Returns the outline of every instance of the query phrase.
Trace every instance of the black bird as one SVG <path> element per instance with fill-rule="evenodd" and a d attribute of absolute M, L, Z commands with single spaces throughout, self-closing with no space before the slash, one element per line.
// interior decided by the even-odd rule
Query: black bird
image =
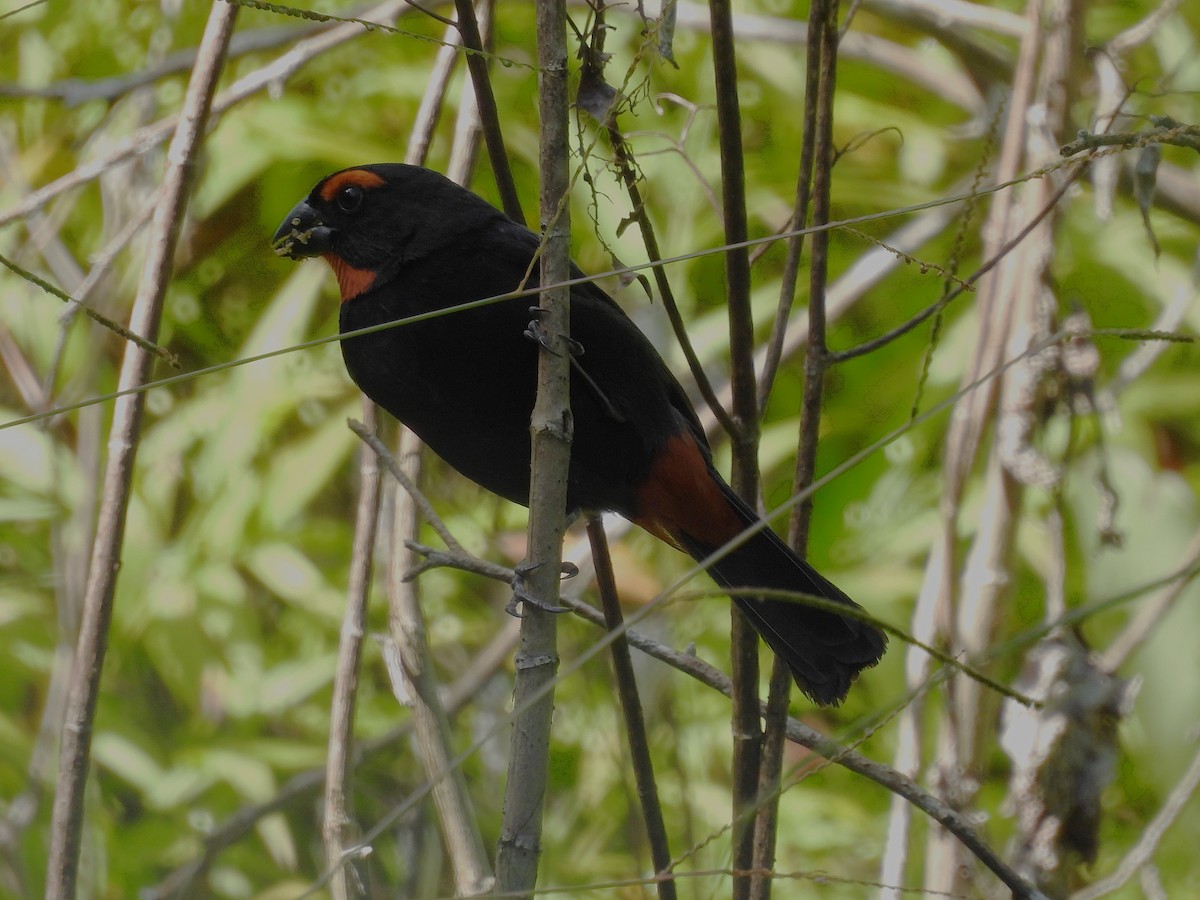
<path fill-rule="evenodd" d="M 431 170 L 407 165 L 379 164 L 346 169 L 326 177 L 288 215 L 273 239 L 277 254 L 294 259 L 322 255 L 334 270 L 341 293 L 340 328 L 343 333 L 536 285 L 538 236 L 476 195 Z M 714 470 L 707 440 L 686 394 L 650 342 L 604 291 L 588 282 L 571 288 L 571 339 L 578 345 L 570 391 L 574 428 L 568 483 L 568 509 L 616 512 L 696 559 L 705 557 L 759 519 Z M 535 401 L 538 344 L 527 336 L 532 300 L 526 296 L 345 340 L 340 344 L 349 374 L 362 391 L 418 435 L 451 466 L 481 486 L 516 503 L 529 504 L 530 415 Z M 735 601 L 769 646 L 786 661 L 802 691 L 820 704 L 840 704 L 859 671 L 878 663 L 887 643 L 883 633 L 861 620 L 783 600 L 736 597 Z M 716 582 L 724 587 L 781 589 L 812 594 L 857 609 L 852 600 L 800 558 L 771 530 L 763 529 L 708 570 Z"/>

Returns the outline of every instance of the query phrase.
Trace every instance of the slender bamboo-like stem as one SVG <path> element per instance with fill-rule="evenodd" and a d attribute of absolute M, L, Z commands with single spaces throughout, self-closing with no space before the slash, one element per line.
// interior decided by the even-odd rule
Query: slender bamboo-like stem
<path fill-rule="evenodd" d="M 390 634 L 398 649 L 411 705 L 418 752 L 429 779 L 434 782 L 433 797 L 458 896 L 476 896 L 490 889 L 494 879 L 462 770 L 450 767 L 453 750 L 449 720 L 434 671 L 416 579 L 409 574 L 416 560 L 414 546 L 419 537 L 421 515 L 429 506 L 415 486 L 419 480 L 422 463 L 420 439 L 404 428 L 398 442 L 397 460 L 389 468 L 402 477 L 407 490 L 396 495 L 393 544 L 388 579 Z M 406 163 L 423 165 L 454 65 L 460 55 L 452 45 L 441 49 L 423 101 L 425 130 L 413 132 L 406 155 Z M 478 112 L 472 83 L 463 84 L 458 123 L 447 176 L 463 185 L 468 184 L 479 144 Z M 490 22 L 490 5 L 482 4 L 481 19 L 485 36 Z M 448 537 L 453 538 L 436 518 L 429 520 Z"/>
<path fill-rule="evenodd" d="M 527 897 L 535 885 L 541 840 L 541 825 L 547 779 L 554 684 L 558 667 L 555 615 L 527 601 L 523 608 L 514 697 L 517 714 L 513 726 L 502 826 L 496 864 L 496 889 Z M 532 442 L 529 540 L 526 590 L 540 603 L 557 605 L 566 504 L 567 474 L 572 436 L 569 402 L 569 289 L 544 290 L 540 299 L 539 320 L 547 347 L 539 356 L 537 397 L 530 426 Z M 566 13 L 564 0 L 539 0 L 537 7 L 541 173 L 540 218 L 544 229 L 545 251 L 540 260 L 541 285 L 550 286 L 570 275 L 569 241 L 570 223 L 567 195 L 569 184 Z"/>
<path fill-rule="evenodd" d="M 758 636 L 738 608 L 731 607 L 732 674 L 735 686 L 732 715 L 733 753 L 733 869 L 750 870 L 753 866 L 753 838 L 752 813 L 757 799 L 762 740 L 758 695 Z M 758 414 L 753 357 L 754 339 L 750 305 L 750 273 L 748 249 L 742 247 L 725 252 L 727 303 L 730 335 L 732 415 L 737 430 L 731 435 L 733 455 L 731 485 L 750 504 L 757 505 L 758 485 L 757 458 Z M 726 0 L 711 0 L 710 4 L 722 183 L 722 200 L 726 242 L 734 245 L 748 238 L 744 177 L 744 166 L 731 3 Z M 734 877 L 734 898 L 749 897 L 750 878 Z"/>
<path fill-rule="evenodd" d="M 492 887 L 490 867 L 461 768 L 451 768 L 450 761 L 454 755 L 448 718 L 438 689 L 416 582 L 404 576 L 414 561 L 414 552 L 409 546 L 419 535 L 418 505 L 411 493 L 397 493 L 391 568 L 388 580 L 390 633 L 399 651 L 419 754 L 429 780 L 433 783 L 432 795 L 450 861 L 457 896 L 477 896 Z M 413 484 L 421 474 L 420 439 L 406 429 L 401 435 L 397 462 Z"/>
<path fill-rule="evenodd" d="M 503 209 L 512 218 L 520 222 L 525 221 L 503 138 L 498 111 L 488 72 L 488 60 L 484 53 L 484 45 L 471 0 L 454 0 L 457 16 L 456 24 L 462 37 L 463 46 L 468 49 L 467 63 L 474 87 L 481 125 Z"/>
<path fill-rule="evenodd" d="M 829 364 L 826 330 L 825 296 L 828 254 L 828 230 L 818 230 L 813 234 L 810 273 L 807 346 L 802 414 L 794 483 L 796 491 L 808 487 L 814 479 L 824 381 Z M 813 5 L 814 30 L 819 31 L 820 45 L 813 49 L 820 53 L 819 99 L 815 123 L 816 139 L 813 178 L 813 224 L 819 226 L 828 223 L 830 204 L 830 187 L 833 154 L 832 141 L 833 102 L 836 68 L 837 0 L 817 0 Z M 807 544 L 813 501 L 811 496 L 791 510 L 789 529 L 800 549 Z"/>
<path fill-rule="evenodd" d="M 627 637 L 623 632 L 611 645 L 614 673 L 624 717 L 636 784 L 656 875 L 668 873 L 672 860 L 649 747 L 649 742 Z M 594 515 L 587 519 L 587 528 L 606 625 L 611 631 L 622 630 L 623 619 L 602 518 Z M 669 878 L 656 883 L 661 900 L 673 900 L 677 895 L 674 881 Z"/>
<path fill-rule="evenodd" d="M 380 475 L 377 457 L 369 446 L 360 447 L 360 487 L 346 607 L 341 628 L 334 681 L 325 781 L 323 834 L 327 863 L 332 866 L 339 862 L 346 846 L 356 838 L 350 788 L 355 711 L 378 517 Z M 349 865 L 337 869 L 330 884 L 333 900 L 344 900 L 361 894 L 361 881 Z M 378 413 L 375 404 L 364 396 L 362 400 L 364 425 L 372 430 L 376 427 Z"/>
<path fill-rule="evenodd" d="M 144 405 L 143 393 L 128 394 L 115 405 L 104 483 L 63 730 L 48 859 L 46 897 L 55 900 L 75 900 L 85 790 L 89 766 L 93 726 L 111 618 Z M 148 254 L 130 318 L 130 329 L 152 340 L 157 333 L 194 166 L 195 152 L 203 136 L 215 88 L 238 10 L 236 6 L 214 2 L 168 155 L 160 204 L 155 212 Z M 120 389 L 133 389 L 147 381 L 154 357 L 136 344 L 127 344 L 119 378 Z"/>
<path fill-rule="evenodd" d="M 733 419 L 718 398 L 687 333 L 683 318 L 663 266 L 657 265 L 652 270 L 663 306 L 697 387 L 715 418 L 728 435 L 733 435 L 737 429 Z M 630 198 L 631 215 L 637 222 L 649 260 L 654 263 L 662 258 L 656 235 L 639 188 L 631 150 L 627 142 L 615 123 L 610 121 L 607 125 L 607 132 L 619 174 Z"/>
<path fill-rule="evenodd" d="M 800 228 L 808 224 L 809 209 L 815 148 L 815 130 L 817 97 L 819 92 L 821 55 L 815 30 L 818 23 L 815 4 L 810 10 L 808 28 L 804 106 L 804 125 L 791 227 Z M 787 252 L 781 279 L 780 296 L 758 384 L 758 401 L 760 416 L 764 413 L 783 354 L 788 322 L 794 301 L 805 235 L 797 234 L 787 238 Z"/>
<path fill-rule="evenodd" d="M 799 182 L 812 185 L 812 225 L 825 225 L 829 219 L 833 154 L 832 123 L 836 77 L 838 0 L 817 0 L 811 5 L 809 23 L 809 79 L 806 85 L 806 112 L 810 103 L 814 115 L 806 121 L 806 136 Z M 813 234 L 810 273 L 807 342 L 801 419 L 793 489 L 802 491 L 814 482 L 825 376 L 831 362 L 826 341 L 826 306 L 828 230 L 818 230 Z M 759 782 L 760 808 L 754 825 L 754 869 L 760 873 L 773 870 L 790 677 L 786 666 L 777 658 L 772 669 Z M 813 501 L 810 497 L 793 508 L 788 526 L 792 546 L 802 558 L 806 557 Z M 771 895 L 772 879 L 757 874 L 751 881 L 751 900 L 767 900 Z M 809 193 L 798 187 L 796 216 L 803 215 Z M 774 337 L 768 352 L 782 345 L 782 333 Z M 811 170 L 803 169 L 806 155 Z M 793 249 L 789 246 L 789 265 Z M 785 314 L 781 300 L 780 315 Z"/>

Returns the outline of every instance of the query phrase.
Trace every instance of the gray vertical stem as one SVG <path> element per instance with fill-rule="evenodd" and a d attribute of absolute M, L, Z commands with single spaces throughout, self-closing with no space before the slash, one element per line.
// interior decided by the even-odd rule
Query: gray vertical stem
<path fill-rule="evenodd" d="M 59 774 L 52 817 L 46 896 L 52 900 L 75 900 L 83 810 L 95 711 L 108 636 L 144 403 L 142 392 L 123 395 L 115 404 L 99 514 L 83 607 L 83 615 L 74 661 L 60 752 Z M 167 158 L 160 201 L 151 226 L 149 249 L 129 323 L 131 330 L 151 340 L 156 336 L 194 166 L 194 154 L 204 133 L 217 78 L 221 70 L 238 7 L 219 1 L 213 4 Z M 131 342 L 127 345 L 119 377 L 119 390 L 134 390 L 148 380 L 154 357 Z"/>
<path fill-rule="evenodd" d="M 420 515 L 412 495 L 405 491 L 397 494 L 391 569 L 389 573 L 389 630 L 398 650 L 412 712 L 412 721 L 418 754 L 432 788 L 431 792 L 450 861 L 457 897 L 479 896 L 492 885 L 492 877 L 462 768 L 454 764 L 453 740 L 448 717 L 439 689 L 419 595 L 419 580 L 404 577 L 420 560 L 409 544 L 419 539 Z M 399 438 L 397 462 L 412 484 L 419 482 L 421 469 L 420 438 L 405 428 Z"/>
<path fill-rule="evenodd" d="M 496 890 L 527 897 L 536 883 L 548 765 L 554 682 L 557 672 L 556 627 L 554 615 L 527 603 L 523 608 L 514 701 L 517 712 L 513 727 L 502 827 L 496 866 Z M 569 405 L 569 288 L 542 292 L 539 319 L 548 347 L 539 355 L 538 392 L 531 422 L 532 454 L 527 591 L 543 603 L 557 603 L 568 467 L 572 429 Z M 568 150 L 566 20 L 564 0 L 539 0 L 537 7 L 541 173 L 540 217 L 545 237 L 545 251 L 540 260 L 541 285 L 551 285 L 569 278 Z"/>
<path fill-rule="evenodd" d="M 342 900 L 365 894 L 359 876 L 350 865 L 339 867 L 345 847 L 357 837 L 352 806 L 353 741 L 357 694 L 361 669 L 362 647 L 367 618 L 379 508 L 380 476 L 377 455 L 368 445 L 360 448 L 360 492 L 356 516 L 354 544 L 347 593 L 347 604 L 341 627 L 331 707 L 324 798 L 323 836 L 328 864 L 335 869 L 330 885 L 332 900 Z M 365 395 L 362 399 L 364 426 L 373 431 L 377 427 L 378 410 Z"/>

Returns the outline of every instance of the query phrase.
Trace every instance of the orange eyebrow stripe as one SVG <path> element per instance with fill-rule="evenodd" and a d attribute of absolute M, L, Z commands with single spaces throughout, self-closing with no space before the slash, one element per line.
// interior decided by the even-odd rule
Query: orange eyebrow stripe
<path fill-rule="evenodd" d="M 377 174 L 361 169 L 352 169 L 337 174 L 328 179 L 322 186 L 320 192 L 320 197 L 327 202 L 331 202 L 338 192 L 343 188 L 349 185 L 354 185 L 366 189 L 375 188 L 384 184 L 385 180 Z"/>

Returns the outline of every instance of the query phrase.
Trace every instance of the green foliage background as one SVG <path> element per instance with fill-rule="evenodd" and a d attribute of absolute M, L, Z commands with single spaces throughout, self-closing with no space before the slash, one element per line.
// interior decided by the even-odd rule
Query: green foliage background
<path fill-rule="evenodd" d="M 344 425 L 360 408 L 333 343 L 150 391 L 96 731 L 83 867 L 89 896 L 132 897 L 198 856 L 209 833 L 242 807 L 272 799 L 291 777 L 324 764 L 330 690 L 352 542 L 358 441 Z M 222 115 L 206 143 L 159 338 L 190 371 L 337 332 L 335 285 L 320 264 L 279 261 L 267 244 L 282 215 L 324 174 L 352 164 L 400 159 L 437 47 L 443 26 L 410 11 L 399 24 L 408 34 L 364 33 Z M 39 896 L 55 771 L 53 712 L 80 598 L 111 403 L 0 432 L 0 895 Z M 1067 452 L 1067 601 L 1074 607 L 1131 589 L 1178 570 L 1198 529 L 1200 375 L 1194 346 L 1170 345 L 1102 420 L 1054 415 L 1042 442 L 1053 457 Z M 133 73 L 197 44 L 208 4 L 54 0 L 0 20 L 0 211 L 179 107 L 187 67 L 112 98 L 67 104 L 48 87 Z M 845 54 L 839 76 L 833 216 L 841 220 L 956 194 L 990 148 L 985 108 L 968 109 L 859 55 Z M 719 175 L 709 38 L 686 17 L 673 44 L 677 68 L 655 57 L 628 10 L 612 14 L 610 82 L 628 71 L 629 131 L 665 256 L 719 247 L 723 233 L 713 197 Z M 879 618 L 907 627 L 939 516 L 942 415 L 920 425 L 819 492 L 810 558 Z M 641 876 L 650 869 L 607 664 L 601 656 L 559 686 L 541 883 L 577 885 Z M 1189 588 L 1122 673 L 1144 679 L 1136 708 L 1121 730 L 1124 754 L 1107 795 L 1097 873 L 1109 872 L 1137 839 L 1192 758 L 1200 707 L 1200 610 Z M 1110 221 L 1097 221 L 1086 186 L 1069 195 L 1054 257 L 1058 297 L 1083 304 L 1098 327 L 1147 328 L 1178 294 L 1195 294 L 1196 205 L 1152 213 L 1163 255 L 1155 259 L 1135 204 L 1121 195 Z M 727 867 L 729 739 L 726 701 L 659 665 L 640 669 L 674 852 L 697 848 L 681 871 Z M 818 470 L 831 467 L 956 390 L 979 326 L 970 295 L 950 306 L 923 392 L 917 388 L 931 335 L 928 326 L 835 370 L 829 381 Z M 81 316 L 71 324 L 55 370 L 63 305 L 6 270 L 0 272 L 0 421 L 115 390 L 122 340 Z M 779 23 L 802 28 L 807 8 L 787 0 L 739 4 L 738 17 L 775 16 L 779 40 L 745 39 L 738 45 L 752 235 L 782 230 L 791 211 L 800 138 L 804 56 Z M 780 896 L 864 896 L 878 872 L 890 795 L 834 766 L 790 788 L 781 802 L 779 871 L 827 872 L 848 885 L 781 883 Z M 0 232 L 0 254 L 65 285 L 55 247 L 81 268 L 137 213 L 161 171 L 161 146 Z M 214 859 L 205 890 L 217 897 L 296 897 L 323 869 L 318 796 L 307 792 Z M 1183 3 L 1126 62 L 1131 111 L 1198 122 L 1200 9 Z M 531 5 L 499 4 L 493 80 L 526 209 L 536 208 L 536 80 Z M 480 579 L 436 570 L 421 579 L 434 655 L 449 681 L 504 624 L 505 590 Z M 589 121 L 581 122 L 588 172 L 574 193 L 576 259 L 587 272 L 644 260 L 626 200 Z M 482 557 L 519 559 L 524 512 L 486 496 L 431 459 L 424 484 L 460 539 Z M 895 746 L 887 720 L 905 700 L 903 648 L 897 642 L 881 666 L 865 675 L 843 709 L 815 711 L 795 698 L 793 712 L 854 741 L 869 723 L 883 724 L 862 749 L 887 761 Z M 423 807 L 377 845 L 372 862 L 382 895 L 448 895 L 432 810 Z M 940 278 L 911 264 L 892 272 L 831 325 L 830 345 L 848 347 L 904 321 L 940 296 Z M 719 382 L 727 366 L 721 256 L 676 262 L 668 272 L 707 370 Z M 1006 637 L 1041 622 L 1045 576 L 1052 567 L 1045 492 L 1027 496 L 1003 633 Z M 789 497 L 802 374 L 800 356 L 785 359 L 766 418 L 761 460 L 768 508 Z M 866 3 L 853 28 L 911 49 L 946 84 L 988 90 L 938 35 Z M 424 780 L 403 739 L 358 769 L 355 810 L 367 828 Z M 647 625 L 661 639 L 724 665 L 727 605 L 709 600 L 671 604 Z M 684 569 L 687 561 L 643 535 L 631 533 L 617 552 L 622 591 L 637 604 Z M 1169 897 L 1200 893 L 1194 860 L 1200 813 L 1193 801 L 1163 841 L 1154 861 Z M 408 718 L 392 695 L 377 646 L 368 644 L 357 733 L 383 735 Z M 485 839 L 495 845 L 504 770 L 504 741 L 493 741 L 465 764 Z M 454 721 L 461 747 L 505 714 L 512 672 L 502 669 Z M 1008 763 L 997 748 L 979 773 L 986 832 L 1001 848 L 1014 827 L 1002 804 Z M 127 317 L 143 251 L 135 240 L 90 301 L 119 322 Z M 1146 15 L 1155 4 L 1138 1 L 1085 7 L 1087 41 L 1098 46 Z M 611 278 L 606 284 L 685 375 L 658 303 Z M 777 298 L 784 247 L 774 245 L 754 265 L 756 316 L 764 341 Z M 1121 548 L 1099 546 L 1095 473 L 1103 458 L 1120 498 Z M 1091 646 L 1107 647 L 1137 608 L 1136 600 L 1087 619 L 1080 629 Z M 464 71 L 457 72 L 429 165 L 445 168 Z M 843 231 L 832 242 L 834 279 L 872 247 Z M 239 33 L 309 27 L 266 11 L 242 10 Z M 1139 344 L 1100 338 L 1102 386 Z M 564 620 L 561 653 L 568 661 L 598 637 L 590 625 Z M 222 87 L 270 61 L 283 47 L 231 58 Z M 729 882 L 718 874 L 684 882 L 684 897 L 722 896 Z M 954 228 L 920 249 L 920 259 L 948 266 Z M 1163 156 L 1196 185 L 1197 154 L 1168 147 Z M 1019 673 L 1023 646 L 987 667 L 1004 682 Z M 960 275 L 976 268 L 980 237 L 968 222 Z M 1087 126 L 1094 87 L 1080 72 L 1078 120 Z M 473 187 L 496 199 L 484 153 Z M 1011 62 L 1017 42 L 990 34 L 985 41 Z M 640 887 L 593 889 L 586 896 L 641 897 Z M 882 238 L 902 219 L 859 226 Z M 978 521 L 980 497 L 969 495 L 964 523 Z M 370 625 L 387 631 L 381 591 Z M 1194 334 L 1199 314 L 1191 304 L 1180 329 Z M 325 2 L 314 9 L 347 14 L 347 4 Z"/>

